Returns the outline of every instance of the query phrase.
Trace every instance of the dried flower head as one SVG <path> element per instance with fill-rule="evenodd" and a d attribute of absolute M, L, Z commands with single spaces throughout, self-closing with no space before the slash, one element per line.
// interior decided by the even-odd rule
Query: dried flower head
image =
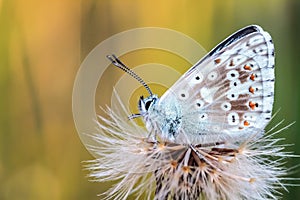
<path fill-rule="evenodd" d="M 284 146 L 277 143 L 281 140 L 272 137 L 277 133 L 253 136 L 237 143 L 227 142 L 194 145 L 186 144 L 180 144 L 164 141 L 157 141 L 149 138 L 149 133 L 133 121 L 119 116 L 125 116 L 108 109 L 107 113 L 111 119 L 100 117 L 99 132 L 91 137 L 99 144 L 90 148 L 99 158 L 88 162 L 87 167 L 91 171 L 90 176 L 94 181 L 118 181 L 113 187 L 104 193 L 106 199 L 126 199 L 131 195 L 135 195 L 139 199 L 214 199 L 276 199 L 281 195 L 280 189 L 286 189 L 283 182 L 288 171 L 283 165 L 285 158 L 292 155 L 283 152 Z"/>

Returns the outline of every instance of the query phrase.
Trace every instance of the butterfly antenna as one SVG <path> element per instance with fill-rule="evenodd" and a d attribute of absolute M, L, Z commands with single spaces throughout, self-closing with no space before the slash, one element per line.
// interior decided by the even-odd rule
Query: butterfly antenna
<path fill-rule="evenodd" d="M 141 78 L 133 71 L 129 68 L 123 63 L 113 54 L 111 55 L 107 55 L 106 57 L 111 61 L 113 65 L 119 68 L 130 75 L 142 84 L 147 90 L 151 97 L 153 94 L 149 87 L 142 78 Z"/>

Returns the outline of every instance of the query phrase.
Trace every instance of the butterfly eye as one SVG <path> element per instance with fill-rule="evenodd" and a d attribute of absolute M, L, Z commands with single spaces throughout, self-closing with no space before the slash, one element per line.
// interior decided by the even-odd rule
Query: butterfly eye
<path fill-rule="evenodd" d="M 145 105 L 146 110 L 148 110 L 151 105 L 153 101 L 154 100 L 150 100 L 146 102 Z"/>

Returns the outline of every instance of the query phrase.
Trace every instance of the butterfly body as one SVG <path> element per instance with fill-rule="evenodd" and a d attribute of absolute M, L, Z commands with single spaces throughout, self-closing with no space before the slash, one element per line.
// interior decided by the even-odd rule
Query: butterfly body
<path fill-rule="evenodd" d="M 182 124 L 183 115 L 182 112 L 182 107 L 176 99 L 171 99 L 170 97 L 169 101 L 162 101 L 161 103 L 160 99 L 156 99 L 158 100 L 147 110 L 143 116 L 145 121 L 146 127 L 150 132 L 154 132 L 156 136 L 157 135 L 160 135 L 162 138 L 174 141 L 177 137 Z"/>
<path fill-rule="evenodd" d="M 262 132 L 264 128 L 271 118 L 274 92 L 274 48 L 271 37 L 268 33 L 258 26 L 253 25 L 244 28 L 231 35 L 216 47 L 192 67 L 160 98 L 155 95 L 151 95 L 145 99 L 141 98 L 139 104 L 140 113 L 143 117 L 147 129 L 152 133 L 161 137 L 166 140 L 184 143 L 204 143 L 219 142 L 231 138 L 235 139 Z"/>

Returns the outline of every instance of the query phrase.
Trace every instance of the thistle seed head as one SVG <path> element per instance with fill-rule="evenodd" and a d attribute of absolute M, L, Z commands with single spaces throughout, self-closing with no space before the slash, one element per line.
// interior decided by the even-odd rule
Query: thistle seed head
<path fill-rule="evenodd" d="M 97 159 L 87 162 L 87 167 L 90 171 L 91 180 L 103 182 L 108 181 L 116 181 L 115 185 L 103 194 L 106 199 L 125 199 L 134 194 L 136 198 L 164 200 L 175 199 L 204 199 L 208 200 L 215 199 L 277 199 L 282 189 L 286 189 L 283 183 L 288 172 L 284 165 L 284 159 L 292 155 L 284 152 L 284 146 L 277 143 L 281 140 L 274 138 L 274 134 L 265 135 L 259 134 L 255 137 L 248 138 L 238 143 L 223 141 L 215 143 L 199 144 L 195 145 L 187 144 L 180 144 L 164 141 L 159 141 L 149 138 L 149 133 L 133 121 L 122 117 L 108 109 L 109 120 L 100 116 L 99 132 L 91 137 L 99 144 L 89 148 L 97 155 Z"/>

